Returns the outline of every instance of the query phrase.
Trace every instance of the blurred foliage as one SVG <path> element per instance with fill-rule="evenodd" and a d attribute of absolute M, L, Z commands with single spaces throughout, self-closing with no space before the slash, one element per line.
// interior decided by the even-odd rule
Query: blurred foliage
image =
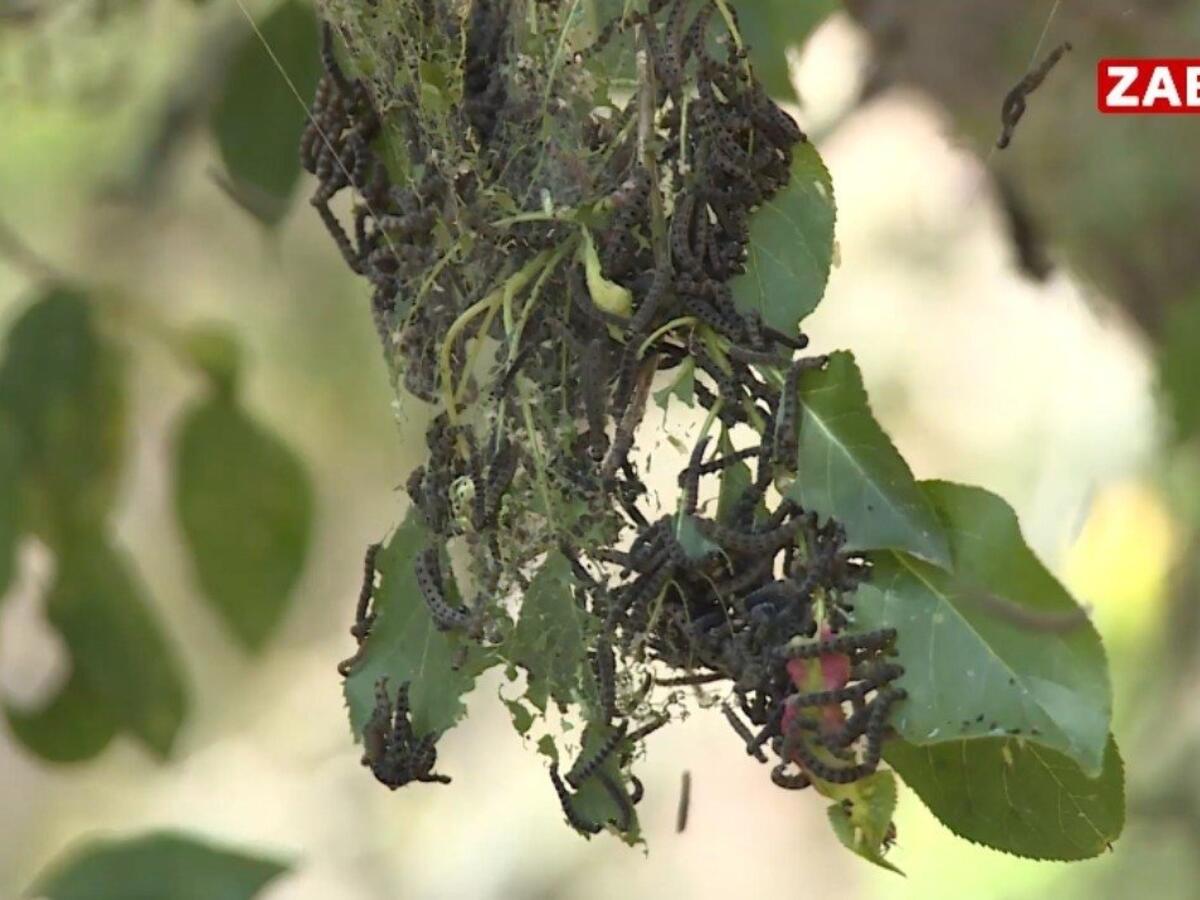
<path fill-rule="evenodd" d="M 111 710 L 104 696 L 91 685 L 83 671 L 72 671 L 67 681 L 42 708 L 31 710 L 6 705 L 5 712 L 11 734 L 22 745 L 47 763 L 75 763 L 90 760 L 102 753 L 121 729 L 119 715 Z"/>
<path fill-rule="evenodd" d="M 15 571 L 17 546 L 20 529 L 19 513 L 20 507 L 20 444 L 18 435 L 7 419 L 6 414 L 0 413 L 0 604 L 2 604 Z"/>
<path fill-rule="evenodd" d="M 1160 385 L 1165 403 L 1174 423 L 1174 437 L 1182 442 L 1200 437 L 1200 323 L 1200 291 L 1195 296 L 1172 307 L 1168 314 L 1168 323 L 1164 333 L 1160 367 Z"/>
<path fill-rule="evenodd" d="M 25 526 L 57 549 L 65 549 L 75 541 L 77 532 L 94 527 L 110 513 L 124 461 L 126 417 L 126 369 L 122 351 L 100 333 L 87 295 L 79 288 L 51 286 L 40 293 L 10 329 L 0 370 L 0 404 L 17 440 Z"/>
<path fill-rule="evenodd" d="M 249 900 L 290 868 L 285 863 L 216 846 L 189 835 L 172 832 L 153 832 L 136 838 L 120 839 L 93 839 L 69 851 L 37 879 L 28 894 L 50 900 Z"/>
<path fill-rule="evenodd" d="M 259 651 L 279 624 L 306 558 L 313 515 L 312 490 L 304 469 L 282 442 L 247 416 L 233 397 L 219 391 L 186 409 L 179 424 L 175 452 L 175 507 L 203 594 L 243 646 Z"/>
<path fill-rule="evenodd" d="M 111 544 L 111 539 L 101 531 L 78 534 L 77 541 L 58 554 L 56 579 L 46 599 L 47 620 L 59 631 L 69 647 L 74 677 L 83 683 L 117 723 L 159 757 L 169 756 L 186 712 L 186 692 L 175 652 L 151 611 L 142 586 L 125 554 Z M 55 711 L 61 715 L 61 705 L 55 704 Z"/>
<path fill-rule="evenodd" d="M 268 225 L 278 224 L 288 210 L 301 175 L 298 153 L 299 140 L 307 120 L 305 106 L 312 96 L 320 70 L 320 60 L 316 18 L 310 5 L 302 0 L 284 0 L 262 21 L 254 33 L 247 34 L 231 63 L 212 115 L 211 126 L 231 181 L 226 188 L 233 198 Z"/>

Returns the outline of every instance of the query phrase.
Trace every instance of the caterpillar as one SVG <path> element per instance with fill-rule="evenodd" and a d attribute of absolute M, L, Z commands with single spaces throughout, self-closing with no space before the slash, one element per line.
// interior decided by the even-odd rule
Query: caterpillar
<path fill-rule="evenodd" d="M 619 832 L 626 833 L 632 828 L 634 814 L 633 805 L 625 792 L 608 773 L 601 770 L 594 773 L 596 778 L 617 806 L 620 812 L 620 818 L 613 822 Z"/>
<path fill-rule="evenodd" d="M 766 763 L 767 759 L 760 749 L 760 745 L 756 744 L 755 736 L 727 704 L 722 704 L 722 712 L 726 719 L 744 744 L 747 754 L 752 756 L 761 763 Z"/>
<path fill-rule="evenodd" d="M 581 756 L 566 776 L 567 782 L 576 789 L 599 769 L 626 737 L 627 723 L 622 723 L 613 730 L 588 758 Z"/>
<path fill-rule="evenodd" d="M 552 783 L 564 814 L 570 826 L 580 833 L 587 835 L 597 834 L 602 830 L 602 826 L 588 821 L 579 816 L 573 805 L 572 796 L 559 775 L 558 763 L 551 763 L 549 772 Z"/>
<path fill-rule="evenodd" d="M 793 520 L 768 531 L 754 532 L 741 532 L 713 520 L 697 518 L 696 523 L 701 534 L 729 551 L 754 555 L 772 555 L 792 541 L 801 524 L 801 520 Z"/>
<path fill-rule="evenodd" d="M 790 790 L 799 790 L 811 786 L 811 780 L 803 771 L 795 773 L 787 773 L 787 763 L 778 763 L 771 771 L 771 779 L 774 784 L 782 788 Z"/>
<path fill-rule="evenodd" d="M 691 778 L 690 771 L 684 770 L 682 774 L 680 793 L 676 815 L 676 833 L 681 833 L 687 829 L 690 808 Z"/>
<path fill-rule="evenodd" d="M 684 515 L 690 516 L 694 514 L 697 507 L 699 486 L 703 457 L 710 440 L 709 436 L 704 436 L 693 448 L 687 467 L 681 472 L 679 478 L 683 491 L 681 502 L 681 510 Z"/>
<path fill-rule="evenodd" d="M 435 625 L 440 631 L 467 630 L 471 618 L 464 608 L 451 606 L 445 599 L 441 575 L 438 550 L 434 547 L 428 547 L 417 555 L 414 565 L 418 587 L 428 607 Z"/>

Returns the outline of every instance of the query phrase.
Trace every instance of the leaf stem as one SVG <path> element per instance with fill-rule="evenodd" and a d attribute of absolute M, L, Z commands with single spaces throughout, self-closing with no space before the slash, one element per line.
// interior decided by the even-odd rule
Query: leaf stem
<path fill-rule="evenodd" d="M 501 303 L 510 303 L 513 296 L 522 289 L 537 274 L 542 270 L 552 255 L 551 251 L 545 250 L 535 256 L 501 285 L 465 310 L 448 329 L 440 351 L 439 369 L 440 379 L 448 415 L 452 424 L 457 423 L 457 400 L 466 381 L 465 375 L 457 390 L 453 387 L 452 372 L 452 351 L 457 338 L 475 318 L 484 313 L 489 314 L 488 324 Z"/>
<path fill-rule="evenodd" d="M 692 316 L 681 316 L 666 323 L 655 330 L 645 339 L 639 347 L 637 355 L 639 359 L 643 357 L 649 348 L 656 340 L 677 327 L 685 325 L 695 325 L 698 320 Z"/>

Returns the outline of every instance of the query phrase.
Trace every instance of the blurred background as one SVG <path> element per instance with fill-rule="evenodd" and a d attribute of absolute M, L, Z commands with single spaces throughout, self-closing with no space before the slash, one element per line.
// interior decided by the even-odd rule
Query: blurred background
<path fill-rule="evenodd" d="M 53 499 L 16 541 L 0 440 L 0 692 L 8 723 L 0 736 L 0 897 L 20 896 L 51 862 L 89 838 L 131 838 L 164 828 L 276 863 L 261 898 L 733 896 L 764 893 L 862 898 L 1200 897 L 1199 610 L 1200 433 L 1200 119 L 1100 117 L 1095 110 L 1095 61 L 1102 56 L 1189 56 L 1200 43 L 1200 2 L 1088 0 L 744 1 L 739 8 L 760 69 L 814 138 L 833 174 L 838 206 L 837 262 L 824 303 L 806 324 L 816 349 L 853 348 L 879 417 L 919 476 L 980 483 L 1016 506 L 1030 545 L 1091 611 L 1110 653 L 1130 800 L 1127 832 L 1102 859 L 1068 865 L 1022 861 L 959 841 L 903 792 L 892 856 L 906 879 L 870 867 L 838 846 L 816 797 L 779 791 L 728 738 L 721 716 L 705 711 L 655 737 L 643 766 L 645 854 L 603 835 L 587 843 L 565 827 L 540 759 L 513 730 L 495 678 L 480 681 L 465 721 L 438 746 L 453 787 L 418 785 L 391 794 L 358 765 L 334 665 L 346 655 L 363 549 L 399 522 L 406 502 L 397 490 L 421 451 L 420 411 L 396 404 L 370 319 L 367 287 L 350 273 L 308 203 L 293 151 L 309 96 L 318 71 L 312 9 L 300 0 L 233 6 L 223 0 L 0 0 L 0 329 L 9 334 L 0 399 L 41 429 L 40 490 Z M 122 657 L 152 655 L 162 674 L 141 718 L 87 704 L 70 660 L 88 658 L 88 677 L 121 685 Z M 1002 98 L 1038 58 L 1063 39 L 1075 47 L 1032 98 L 1009 150 L 994 151 Z M 112 486 L 93 498 L 52 467 L 64 434 Z M 252 620 L 211 599 L 231 579 L 247 596 L 272 597 Z M 72 599 L 95 589 L 121 607 L 110 623 L 72 614 Z M 690 825 L 673 831 L 682 771 L 693 775 Z M 236 482 L 208 490 L 209 458 L 226 459 Z M 251 14 L 292 82 L 285 83 L 244 14 Z M 85 323 L 55 343 L 57 315 Z M 112 356 L 120 377 L 95 362 Z M 72 701 L 94 713 L 67 716 Z"/>

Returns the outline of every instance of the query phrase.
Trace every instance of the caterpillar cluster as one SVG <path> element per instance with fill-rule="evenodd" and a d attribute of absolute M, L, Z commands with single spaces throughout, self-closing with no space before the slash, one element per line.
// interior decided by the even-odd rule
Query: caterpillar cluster
<path fill-rule="evenodd" d="M 400 684 L 394 701 L 390 698 L 386 677 L 376 682 L 376 706 L 362 733 L 364 752 L 362 761 L 381 783 L 394 790 L 414 781 L 447 784 L 451 778 L 433 772 L 437 759 L 436 745 L 438 736 L 433 734 L 415 735 L 409 716 L 409 683 Z"/>
<path fill-rule="evenodd" d="M 803 133 L 754 78 L 744 47 L 712 0 L 649 0 L 607 24 L 589 46 L 579 40 L 566 4 L 533 3 L 518 17 L 507 0 L 472 0 L 464 16 L 452 0 L 393 0 L 389 5 L 330 1 L 324 69 L 300 155 L 319 183 L 312 201 L 352 269 L 371 282 L 373 315 L 398 383 L 438 408 L 426 433 L 425 458 L 405 487 L 431 539 L 411 573 L 436 627 L 501 652 L 539 565 L 558 553 L 568 562 L 586 642 L 589 691 L 555 701 L 578 703 L 588 727 L 606 729 L 604 741 L 552 783 L 569 823 L 582 832 L 632 829 L 641 786 L 628 770 L 638 743 L 671 718 L 673 705 L 654 686 L 719 686 L 730 692 L 724 711 L 752 756 L 780 758 L 771 778 L 783 787 L 863 777 L 876 767 L 890 712 L 902 697 L 896 665 L 885 661 L 896 637 L 854 633 L 853 596 L 870 564 L 845 548 L 844 530 L 776 491 L 798 473 L 799 380 L 826 358 L 804 355 L 806 336 L 778 331 L 735 301 L 731 281 L 746 270 L 751 214 L 786 186 Z M 679 477 L 680 507 L 663 514 L 639 473 L 637 439 L 655 379 L 691 366 L 696 401 L 724 433 L 720 444 L 700 438 Z M 384 689 L 372 719 L 369 767 L 389 786 L 429 776 L 427 735 L 416 757 L 400 699 L 389 705 Z M 850 657 L 853 679 L 825 696 L 799 690 L 788 665 L 807 654 L 840 653 Z M 464 542 L 476 595 L 466 606 L 449 601 L 442 555 L 452 541 Z M 580 816 L 571 793 L 594 778 L 620 811 L 604 824 Z M 340 41 L 351 59 L 371 51 L 372 75 L 358 78 L 343 70 L 330 46 Z M 716 512 L 700 508 L 701 485 L 707 477 L 732 486 Z M 837 733 L 803 724 L 828 707 L 850 708 Z M 331 212 L 330 202 L 344 190 L 355 193 L 348 229 Z M 742 425 L 757 433 L 757 443 L 733 448 L 729 432 Z M 603 93 L 608 79 L 639 88 L 620 102 Z M 618 45 L 627 49 L 625 70 L 604 75 Z M 435 69 L 445 83 L 431 88 L 421 73 Z"/>

